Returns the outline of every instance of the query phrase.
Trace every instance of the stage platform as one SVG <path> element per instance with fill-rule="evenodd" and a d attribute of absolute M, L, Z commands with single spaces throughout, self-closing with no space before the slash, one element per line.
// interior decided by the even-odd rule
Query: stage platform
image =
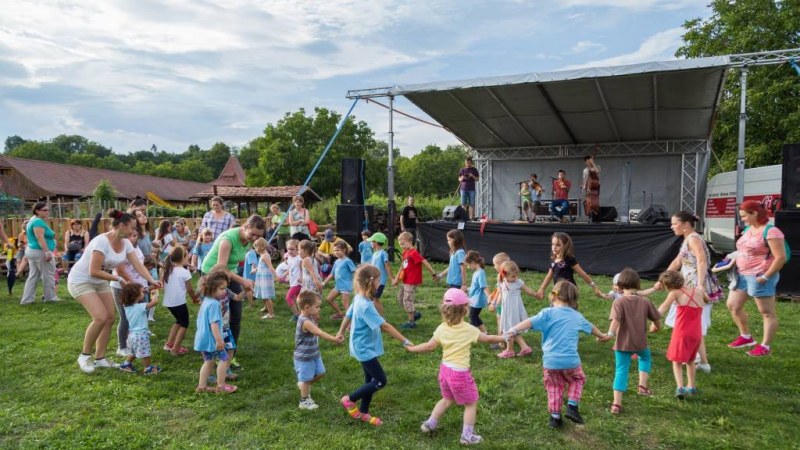
<path fill-rule="evenodd" d="M 633 267 L 642 277 L 653 278 L 667 268 L 678 252 L 681 241 L 666 224 L 648 225 L 644 224 L 600 223 L 596 224 L 578 222 L 569 224 L 553 223 L 487 223 L 482 234 L 480 222 L 465 222 L 463 230 L 468 250 L 477 250 L 489 265 L 495 253 L 506 252 L 522 268 L 545 272 L 549 269 L 551 235 L 555 232 L 564 232 L 570 234 L 575 246 L 575 256 L 581 266 L 587 273 L 613 276 L 625 267 Z M 427 259 L 444 262 L 450 261 L 446 233 L 458 227 L 459 223 L 450 221 L 431 221 L 417 224 L 421 252 Z"/>

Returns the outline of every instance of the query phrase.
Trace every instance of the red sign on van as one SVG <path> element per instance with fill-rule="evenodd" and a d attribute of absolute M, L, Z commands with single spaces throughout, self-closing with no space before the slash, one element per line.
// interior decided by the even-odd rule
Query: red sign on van
<path fill-rule="evenodd" d="M 706 218 L 733 218 L 736 213 L 736 201 L 735 197 L 723 197 L 719 198 L 708 198 L 706 206 Z M 744 201 L 754 200 L 760 202 L 766 209 L 771 218 L 774 211 L 780 209 L 780 194 L 763 194 L 759 195 L 744 196 Z"/>

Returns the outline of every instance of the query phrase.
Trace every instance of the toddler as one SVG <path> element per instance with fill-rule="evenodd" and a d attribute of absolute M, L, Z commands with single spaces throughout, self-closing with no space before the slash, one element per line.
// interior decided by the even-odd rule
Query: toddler
<path fill-rule="evenodd" d="M 295 239 L 291 239 L 287 241 L 287 250 L 288 256 L 286 262 L 288 269 L 289 288 L 285 298 L 286 302 L 292 313 L 292 320 L 296 321 L 299 315 L 299 311 L 295 304 L 297 298 L 302 288 L 301 284 L 302 270 L 302 258 L 298 255 L 299 245 L 299 241 Z"/>
<path fill-rule="evenodd" d="M 485 262 L 478 252 L 470 250 L 467 254 L 465 261 L 468 268 L 474 270 L 469 291 L 470 306 L 469 311 L 470 323 L 475 327 L 479 328 L 481 332 L 487 333 L 486 328 L 480 317 L 480 313 L 488 304 L 488 300 L 489 294 L 488 289 L 488 285 L 485 272 Z"/>
<path fill-rule="evenodd" d="M 414 246 L 413 235 L 409 232 L 404 232 L 399 235 L 398 240 L 400 246 L 403 250 L 402 259 L 402 267 L 393 281 L 393 286 L 396 286 L 402 279 L 402 285 L 398 292 L 398 301 L 400 305 L 405 311 L 407 315 L 407 322 L 401 325 L 401 328 L 406 329 L 416 328 L 416 322 L 421 318 L 422 314 L 416 310 L 415 303 L 415 297 L 417 286 L 422 285 L 422 266 L 425 265 L 428 270 L 435 276 L 435 271 L 428 261 L 421 256 Z"/>
<path fill-rule="evenodd" d="M 267 240 L 263 238 L 258 238 L 253 245 L 253 249 L 259 256 L 256 266 L 251 268 L 251 273 L 255 272 L 254 292 L 253 293 L 254 297 L 264 302 L 264 307 L 259 311 L 266 314 L 261 319 L 274 319 L 274 300 L 275 296 L 275 280 L 278 276 L 272 266 L 271 257 L 268 251 L 268 245 Z"/>
<path fill-rule="evenodd" d="M 529 317 L 524 307 L 521 294 L 524 292 L 534 297 L 537 294 L 531 289 L 524 285 L 524 281 L 520 279 L 520 270 L 516 263 L 509 261 L 503 265 L 504 276 L 504 280 L 500 285 L 500 293 L 502 306 L 501 319 L 501 332 L 504 334 L 514 326 Z M 503 358 L 523 357 L 532 354 L 533 350 L 519 334 L 512 336 L 511 340 L 507 341 L 507 345 L 505 350 L 496 356 Z M 514 347 L 515 342 L 521 347 L 520 352 L 515 354 Z"/>
<path fill-rule="evenodd" d="M 332 289 L 327 297 L 327 302 L 331 305 L 335 312 L 330 318 L 334 320 L 342 320 L 344 316 L 336 301 L 336 297 L 341 295 L 343 305 L 346 311 L 349 307 L 351 294 L 353 291 L 353 275 L 357 269 L 352 260 L 348 257 L 349 247 L 345 241 L 338 241 L 333 244 L 333 253 L 336 258 L 331 272 L 325 280 L 324 285 L 334 277 L 336 286 Z"/>
<path fill-rule="evenodd" d="M 184 266 L 188 264 L 189 255 L 185 248 L 179 245 L 174 247 L 165 264 L 162 276 L 162 281 L 164 285 L 164 298 L 163 302 L 175 319 L 163 349 L 170 352 L 174 356 L 182 355 L 190 351 L 181 345 L 189 324 L 189 312 L 186 302 L 186 294 L 190 295 L 195 304 L 199 303 L 199 299 L 192 285 L 192 275 Z"/>
<path fill-rule="evenodd" d="M 219 298 L 225 297 L 228 284 L 228 274 L 221 270 L 210 272 L 204 279 L 201 288 L 203 299 L 197 318 L 197 329 L 194 342 L 194 349 L 202 354 L 203 361 L 199 376 L 199 382 L 195 392 L 199 393 L 206 392 L 232 393 L 236 391 L 238 387 L 226 383 L 226 375 L 230 362 L 229 355 L 225 348 L 226 344 L 223 337 L 223 317 L 221 304 Z M 216 371 L 217 388 L 212 388 L 207 384 L 213 368 L 215 359 L 220 360 Z"/>
<path fill-rule="evenodd" d="M 360 264 L 371 264 L 373 255 L 372 244 L 369 240 L 371 236 L 371 232 L 367 230 L 361 231 L 362 242 L 358 246 L 358 250 L 360 254 Z"/>
<path fill-rule="evenodd" d="M 196 242 L 192 250 L 192 254 L 191 265 L 196 268 L 202 276 L 202 266 L 203 260 L 213 247 L 213 231 L 209 228 L 204 228 L 200 233 Z"/>
<path fill-rule="evenodd" d="M 128 354 L 125 361 L 119 367 L 121 371 L 131 373 L 137 372 L 132 362 L 136 359 L 140 359 L 145 366 L 143 372 L 146 375 L 158 374 L 161 370 L 159 366 L 151 364 L 151 353 L 150 338 L 146 310 L 153 308 L 159 300 L 155 299 L 148 303 L 143 303 L 144 295 L 144 289 L 141 285 L 134 283 L 127 283 L 122 287 L 120 296 L 128 326 L 127 346 Z"/>
<path fill-rule="evenodd" d="M 495 287 L 489 297 L 488 311 L 495 312 L 497 327 L 497 335 L 503 336 L 502 324 L 501 323 L 502 301 L 500 290 L 500 285 L 505 279 L 505 272 L 502 268 L 506 262 L 510 261 L 510 257 L 504 252 L 500 252 L 495 255 L 492 260 L 493 267 L 497 273 Z M 504 344 L 492 344 L 490 347 L 494 350 L 504 348 Z"/>

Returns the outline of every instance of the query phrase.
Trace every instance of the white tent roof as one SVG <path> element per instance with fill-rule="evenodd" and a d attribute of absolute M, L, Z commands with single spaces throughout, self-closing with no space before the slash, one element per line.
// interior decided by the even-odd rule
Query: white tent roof
<path fill-rule="evenodd" d="M 721 56 L 607 67 L 436 82 L 397 86 L 390 90 L 390 95 L 403 95 L 471 147 L 475 149 L 507 148 L 623 142 L 638 142 L 710 138 L 715 114 L 726 71 L 730 64 L 729 56 Z"/>

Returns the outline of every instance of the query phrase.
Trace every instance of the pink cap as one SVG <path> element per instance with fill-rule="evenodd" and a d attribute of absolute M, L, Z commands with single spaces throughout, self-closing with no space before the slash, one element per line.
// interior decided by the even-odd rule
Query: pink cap
<path fill-rule="evenodd" d="M 445 293 L 443 299 L 443 303 L 449 305 L 464 305 L 469 303 L 469 299 L 467 295 L 461 290 L 457 288 L 449 288 Z"/>

